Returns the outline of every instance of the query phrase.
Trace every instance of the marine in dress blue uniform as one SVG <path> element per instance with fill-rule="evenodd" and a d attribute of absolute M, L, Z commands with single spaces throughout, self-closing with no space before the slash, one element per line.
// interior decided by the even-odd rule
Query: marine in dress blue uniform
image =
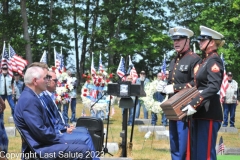
<path fill-rule="evenodd" d="M 200 26 L 201 34 L 198 38 L 200 41 L 200 48 L 203 52 L 205 58 L 203 60 L 201 64 L 197 65 L 194 69 L 194 80 L 199 93 L 182 111 L 186 111 L 188 115 L 192 115 L 193 120 L 192 139 L 192 146 L 191 155 L 192 159 L 197 160 L 209 159 L 210 160 L 216 160 L 216 151 L 215 149 L 217 137 L 217 133 L 220 128 L 223 117 L 222 108 L 220 102 L 220 97 L 218 93 L 220 89 L 223 77 L 223 65 L 222 61 L 217 52 L 218 47 L 222 46 L 225 42 L 220 39 L 224 38 L 222 34 L 204 26 Z"/>
<path fill-rule="evenodd" d="M 171 61 L 169 68 L 169 72 L 168 85 L 165 87 L 163 92 L 171 96 L 181 90 L 181 89 L 194 86 L 194 69 L 195 65 L 201 62 L 201 58 L 196 54 L 191 51 L 190 46 L 190 37 L 192 37 L 194 33 L 190 30 L 182 27 L 177 27 L 169 29 L 169 31 L 174 41 L 174 47 L 178 55 Z M 171 156 L 172 160 L 185 160 L 186 158 L 187 145 L 188 133 L 188 123 L 181 121 L 169 120 L 169 128 L 170 144 Z"/>

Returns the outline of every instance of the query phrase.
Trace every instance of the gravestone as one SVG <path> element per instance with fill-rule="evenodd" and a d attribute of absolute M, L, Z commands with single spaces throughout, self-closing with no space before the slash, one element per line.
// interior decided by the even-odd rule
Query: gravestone
<path fill-rule="evenodd" d="M 14 120 L 12 116 L 11 115 L 8 119 L 8 123 L 14 123 Z"/>
<path fill-rule="evenodd" d="M 135 119 L 135 120 L 134 124 L 137 125 L 151 125 L 151 119 Z"/>
<path fill-rule="evenodd" d="M 167 130 L 163 131 L 156 131 L 155 134 L 155 138 L 156 140 L 165 139 L 169 139 L 169 131 Z"/>
<path fill-rule="evenodd" d="M 118 143 L 107 143 L 107 146 L 108 152 L 112 154 L 117 152 L 119 149 Z M 105 148 L 105 144 L 104 142 L 104 146 Z"/>
<path fill-rule="evenodd" d="M 224 151 L 224 155 L 240 155 L 240 148 L 231 148 L 225 147 Z"/>
<path fill-rule="evenodd" d="M 150 132 L 157 131 L 165 131 L 166 130 L 165 126 L 139 126 L 139 132 L 145 132 L 152 131 Z"/>
<path fill-rule="evenodd" d="M 234 133 L 238 133 L 238 129 L 234 127 L 221 127 L 219 131 L 220 132 Z"/>
<path fill-rule="evenodd" d="M 6 132 L 8 137 L 15 137 L 16 135 L 16 128 L 14 127 L 5 127 Z"/>

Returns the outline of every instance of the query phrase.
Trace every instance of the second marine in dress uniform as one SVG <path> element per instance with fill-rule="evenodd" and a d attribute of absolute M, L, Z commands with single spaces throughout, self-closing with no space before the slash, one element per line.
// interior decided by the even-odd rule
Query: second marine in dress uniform
<path fill-rule="evenodd" d="M 169 30 L 171 37 L 174 42 L 174 48 L 178 55 L 171 61 L 169 68 L 169 72 L 168 85 L 165 87 L 163 92 L 172 95 L 177 92 L 184 88 L 190 87 L 194 86 L 194 69 L 195 65 L 201 62 L 201 58 L 196 54 L 191 51 L 190 46 L 190 39 L 193 35 L 193 32 L 191 30 L 181 27 L 176 27 Z M 172 160 L 185 160 L 186 158 L 187 145 L 188 131 L 188 124 L 184 122 L 180 121 L 173 120 L 169 120 L 169 128 L 170 142 L 171 156 Z"/>
<path fill-rule="evenodd" d="M 222 61 L 217 52 L 218 47 L 220 47 L 225 43 L 222 39 L 223 35 L 211 29 L 204 26 L 200 26 L 201 35 L 197 38 L 200 42 L 200 48 L 203 52 L 205 58 L 203 60 L 201 64 L 195 67 L 194 72 L 195 77 L 194 79 L 196 86 L 199 91 L 199 95 L 192 100 L 182 111 L 186 111 L 188 115 L 193 115 L 192 144 L 191 157 L 195 160 L 200 160 L 207 159 L 216 160 L 216 151 L 215 149 L 217 137 L 217 133 L 221 126 L 221 123 L 223 119 L 222 108 L 220 102 L 220 97 L 218 93 L 220 89 L 222 81 L 223 75 L 223 65 Z"/>

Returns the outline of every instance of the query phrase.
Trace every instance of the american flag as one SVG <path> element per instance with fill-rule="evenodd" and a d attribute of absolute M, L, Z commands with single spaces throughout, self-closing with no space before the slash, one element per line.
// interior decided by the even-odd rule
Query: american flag
<path fill-rule="evenodd" d="M 225 64 L 223 56 L 223 54 L 221 54 L 221 58 L 223 63 L 224 68 L 224 72 L 223 79 L 220 90 L 220 102 L 223 103 L 225 95 L 226 95 L 226 91 L 229 85 L 228 82 L 228 77 L 226 73 Z"/>
<path fill-rule="evenodd" d="M 166 72 L 166 58 L 164 54 L 164 56 L 163 63 L 161 67 L 161 71 L 165 76 Z"/>
<path fill-rule="evenodd" d="M 9 55 L 8 50 L 5 46 L 5 42 L 4 41 L 3 50 L 1 62 L 1 69 L 2 67 L 5 63 L 8 67 L 8 73 L 12 78 L 13 74 L 11 62 L 11 59 Z"/>
<path fill-rule="evenodd" d="M 13 48 L 12 48 L 10 44 L 9 45 L 9 50 L 11 63 L 12 69 L 12 71 L 18 72 L 19 74 L 23 76 L 23 73 L 22 72 L 27 65 L 28 63 L 28 61 L 17 55 Z"/>
<path fill-rule="evenodd" d="M 47 65 L 47 57 L 46 50 L 44 50 L 43 54 L 40 60 L 40 62 L 46 63 Z"/>
<path fill-rule="evenodd" d="M 92 56 L 91 67 L 91 75 L 95 74 L 93 75 L 95 75 L 96 73 L 96 69 L 94 67 L 94 54 L 92 52 Z"/>
<path fill-rule="evenodd" d="M 99 71 L 104 71 L 102 63 L 102 58 L 101 53 L 100 51 L 99 60 Z"/>
<path fill-rule="evenodd" d="M 64 63 L 62 54 L 59 54 L 55 49 L 54 47 L 55 59 L 55 67 L 58 68 L 59 71 L 62 71 L 64 67 Z"/>
<path fill-rule="evenodd" d="M 121 55 L 121 59 L 117 70 L 117 75 L 123 80 L 121 81 L 125 81 L 126 77 L 125 76 L 126 71 L 125 70 L 125 61 L 123 57 Z"/>
<path fill-rule="evenodd" d="M 133 80 L 132 81 L 133 85 L 135 83 L 137 78 L 138 78 L 138 75 L 134 66 L 131 60 L 131 56 L 129 54 L 129 68 L 131 65 L 132 70 L 131 68 L 130 74 Z"/>
<path fill-rule="evenodd" d="M 224 147 L 223 139 L 221 135 L 219 142 L 218 151 L 219 154 L 220 152 L 223 153 L 225 148 Z"/>
<path fill-rule="evenodd" d="M 20 75 L 24 75 L 23 74 L 22 72 L 25 67 L 26 65 L 27 67 L 28 62 L 24 59 L 22 57 L 18 56 L 14 50 L 10 45 L 9 43 L 9 50 L 7 50 L 6 46 L 5 48 L 5 44 L 4 42 L 3 53 L 1 63 L 1 65 L 6 64 L 8 65 L 8 73 L 12 78 L 13 74 L 13 70 L 14 72 L 18 72 Z"/>

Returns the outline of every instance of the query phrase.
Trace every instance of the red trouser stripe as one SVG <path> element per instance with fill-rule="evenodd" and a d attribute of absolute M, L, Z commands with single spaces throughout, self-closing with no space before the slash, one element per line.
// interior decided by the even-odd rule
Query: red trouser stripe
<path fill-rule="evenodd" d="M 213 122 L 213 120 L 210 120 L 209 123 L 209 128 L 208 139 L 207 154 L 207 160 L 210 160 L 211 158 L 211 150 L 212 136 Z"/>

